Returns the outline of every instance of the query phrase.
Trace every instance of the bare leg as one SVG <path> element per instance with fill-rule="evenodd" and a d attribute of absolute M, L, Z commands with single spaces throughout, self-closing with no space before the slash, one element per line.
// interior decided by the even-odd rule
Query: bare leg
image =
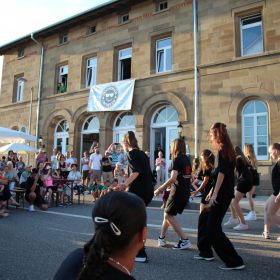
<path fill-rule="evenodd" d="M 251 191 L 247 193 L 247 197 L 249 202 L 250 209 L 251 211 L 255 211 L 255 205 L 253 197 L 254 192 L 255 193 L 256 188 L 254 185 L 251 190 L 249 190 Z"/>
<path fill-rule="evenodd" d="M 174 217 L 170 215 L 166 213 L 165 212 L 164 217 L 169 223 L 175 231 L 180 238 L 183 239 L 187 239 L 187 236 L 183 231 L 181 227 L 177 221 Z"/>
<path fill-rule="evenodd" d="M 162 224 L 161 232 L 160 237 L 163 238 L 166 236 L 166 233 L 168 229 L 169 225 L 169 224 L 168 220 L 165 219 L 165 215 L 164 213 L 164 218 Z"/>
<path fill-rule="evenodd" d="M 233 200 L 235 199 L 233 199 L 230 205 L 231 214 L 232 218 L 237 219 L 238 217 L 238 216 L 233 205 Z"/>
<path fill-rule="evenodd" d="M 271 195 L 266 202 L 265 208 L 264 223 L 264 232 L 269 233 L 270 233 L 270 227 L 272 223 L 275 218 L 278 220 L 275 214 L 277 214 L 276 213 L 280 207 L 280 202 L 276 203 L 275 202 L 275 196 L 273 195 Z"/>
<path fill-rule="evenodd" d="M 236 191 L 235 196 L 235 198 L 233 199 L 231 204 L 234 209 L 236 214 L 238 217 L 240 221 L 240 223 L 245 224 L 246 224 L 244 217 L 244 216 L 241 209 L 239 205 L 240 200 L 243 198 L 243 193 L 242 193 L 238 191 Z"/>
<path fill-rule="evenodd" d="M 204 209 L 205 209 L 206 205 L 202 203 L 200 203 L 200 212 L 201 214 Z"/>

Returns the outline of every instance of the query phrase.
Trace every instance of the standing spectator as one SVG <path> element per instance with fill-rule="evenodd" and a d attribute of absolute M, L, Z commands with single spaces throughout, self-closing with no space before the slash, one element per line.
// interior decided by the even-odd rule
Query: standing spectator
<path fill-rule="evenodd" d="M 53 155 L 52 153 L 50 160 L 51 158 L 51 164 L 52 170 L 54 170 L 58 169 L 59 166 L 58 165 L 59 161 L 57 156 L 58 154 L 57 150 L 55 147 L 53 150 Z"/>
<path fill-rule="evenodd" d="M 97 181 L 95 180 L 101 180 L 101 175 L 102 171 L 101 169 L 102 159 L 102 155 L 100 154 L 100 150 L 98 146 L 97 145 L 94 149 L 94 153 L 90 155 L 90 159 L 89 163 L 90 169 L 90 179 L 89 186 L 90 186 Z"/>
<path fill-rule="evenodd" d="M 122 164 L 122 167 L 126 172 L 127 168 L 128 163 L 126 154 L 123 149 L 124 148 L 120 147 L 119 150 L 118 162 Z"/>
<path fill-rule="evenodd" d="M 218 150 L 218 164 L 215 170 L 216 182 L 211 193 L 207 198 L 211 198 L 209 202 L 210 207 L 203 210 L 199 217 L 198 226 L 198 239 L 197 244 L 199 251 L 199 255 L 193 257 L 196 259 L 210 261 L 214 259 L 212 250 L 212 246 L 225 265 L 218 267 L 223 270 L 239 270 L 245 268 L 242 258 L 237 253 L 232 244 L 223 231 L 221 225 L 224 217 L 234 196 L 234 171 L 236 155 L 229 136 L 227 132 L 226 125 L 222 123 L 214 123 L 209 130 L 210 139 L 214 149 Z"/>
<path fill-rule="evenodd" d="M 65 161 L 65 156 L 62 154 L 61 153 L 59 160 L 59 169 L 61 172 L 61 176 L 63 179 L 67 179 L 67 177 L 69 173 L 67 169 L 67 167 Z"/>
<path fill-rule="evenodd" d="M 81 164 L 82 174 L 83 185 L 87 187 L 88 186 L 89 174 L 89 154 L 86 150 L 83 154 L 84 155 L 81 160 Z"/>
<path fill-rule="evenodd" d="M 9 150 L 8 152 L 7 161 L 9 161 L 13 162 L 15 168 L 14 155 L 13 150 Z"/>
<path fill-rule="evenodd" d="M 45 210 L 49 209 L 47 204 L 41 195 L 41 188 L 43 188 L 43 183 L 38 173 L 38 169 L 34 168 L 33 168 L 31 173 L 33 174 L 27 179 L 26 184 L 26 191 L 25 198 L 30 204 L 29 209 L 30 213 L 35 211 L 34 205 L 38 206 L 41 210 Z"/>
<path fill-rule="evenodd" d="M 110 182 L 111 185 L 113 179 L 112 168 L 112 162 L 110 157 L 109 156 L 109 152 L 106 151 L 104 157 L 102 157 L 102 173 L 103 183 L 107 181 L 108 179 Z"/>
<path fill-rule="evenodd" d="M 245 217 L 246 222 L 247 221 L 253 221 L 257 220 L 257 216 L 255 210 L 255 205 L 253 197 L 255 193 L 256 189 L 256 186 L 258 186 L 260 182 L 259 174 L 257 168 L 258 168 L 257 164 L 257 160 L 254 151 L 253 145 L 251 144 L 245 144 L 244 147 L 244 154 L 249 164 L 252 175 L 252 179 L 253 183 L 252 189 L 247 193 L 248 202 L 249 200 L 250 211 Z"/>
<path fill-rule="evenodd" d="M 138 142 L 133 131 L 128 131 L 124 136 L 122 145 L 127 153 L 129 172 L 129 176 L 123 184 L 119 185 L 120 189 L 126 190 L 135 194 L 142 198 L 146 205 L 148 205 L 152 199 L 153 195 L 153 181 L 152 172 L 150 166 L 149 160 L 145 153 L 139 149 Z M 138 253 L 135 260 L 138 262 L 147 262 L 147 255 L 143 244 L 143 247 Z"/>
<path fill-rule="evenodd" d="M 40 163 L 45 163 L 47 160 L 47 156 L 43 149 L 39 149 L 39 152 L 36 157 L 36 167 L 38 167 Z"/>
<path fill-rule="evenodd" d="M 16 168 L 18 177 L 20 178 L 22 173 L 24 172 L 25 168 L 25 162 L 24 164 L 22 156 L 19 156 L 19 161 L 16 162 Z"/>
<path fill-rule="evenodd" d="M 279 226 L 280 226 L 280 216 L 277 215 L 277 212 L 280 208 L 280 144 L 278 143 L 274 143 L 269 147 L 270 157 L 274 160 L 276 160 L 276 164 L 274 166 L 272 170 L 271 177 L 272 186 L 273 190 L 273 194 L 270 196 L 266 202 L 265 207 L 264 224 L 264 228 L 263 237 L 266 239 L 270 239 L 270 227 L 273 222 Z M 280 241 L 280 237 L 276 240 Z"/>
<path fill-rule="evenodd" d="M 170 194 L 166 203 L 164 217 L 162 224 L 161 233 L 158 239 L 158 244 L 161 248 L 166 246 L 165 236 L 170 224 L 180 238 L 179 243 L 172 248 L 177 249 L 187 249 L 192 247 L 192 246 L 187 236 L 183 231 L 180 225 L 175 218 L 178 213 L 181 214 L 188 202 L 189 197 L 189 193 L 191 172 L 191 163 L 189 158 L 186 154 L 186 146 L 184 140 L 178 138 L 173 141 L 171 145 L 171 157 L 172 161 L 171 168 L 171 177 L 161 186 L 156 190 L 155 189 L 154 195 L 157 196 L 160 192 L 165 190 L 167 187 L 171 186 Z"/>
<path fill-rule="evenodd" d="M 163 184 L 165 180 L 165 168 L 166 166 L 165 159 L 163 158 L 163 154 L 160 150 L 158 153 L 158 158 L 156 158 L 155 163 L 156 167 L 157 179 L 157 186 L 159 186 Z"/>
<path fill-rule="evenodd" d="M 163 149 L 161 147 L 160 143 L 158 143 L 156 148 L 154 152 L 154 161 L 158 156 L 159 152 L 162 152 L 163 156 L 163 158 L 165 154 Z"/>
<path fill-rule="evenodd" d="M 66 160 L 65 158 L 66 167 L 68 172 L 67 176 L 71 170 L 71 165 L 75 163 L 75 161 L 73 157 L 72 156 L 72 155 L 70 151 L 68 151 L 66 155 Z"/>
<path fill-rule="evenodd" d="M 118 161 L 119 153 L 117 152 L 117 148 L 119 144 L 120 143 L 112 143 L 107 150 L 107 153 L 108 151 L 112 161 L 112 170 L 114 170 Z"/>

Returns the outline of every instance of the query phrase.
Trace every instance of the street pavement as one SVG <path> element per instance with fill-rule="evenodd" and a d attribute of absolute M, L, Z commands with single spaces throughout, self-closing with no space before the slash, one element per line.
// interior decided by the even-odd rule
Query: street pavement
<path fill-rule="evenodd" d="M 168 248 L 157 248 L 157 238 L 159 234 L 163 211 L 160 207 L 161 201 L 155 199 L 148 208 L 148 222 L 149 236 L 146 244 L 150 262 L 143 264 L 136 264 L 133 273 L 134 277 L 139 280 L 166 279 L 210 279 L 232 279 L 249 280 L 257 279 L 276 280 L 280 279 L 280 243 L 276 239 L 280 234 L 279 227 L 272 226 L 272 240 L 265 240 L 260 237 L 263 226 L 263 206 L 266 198 L 258 197 L 257 202 L 258 221 L 250 222 L 248 231 L 237 232 L 231 229 L 224 229 L 237 250 L 244 260 L 246 265 L 245 271 L 222 271 L 218 268 L 222 263 L 217 256 L 214 262 L 199 261 L 192 259 L 197 252 L 196 242 L 199 199 L 195 199 L 178 219 L 193 244 L 193 249 L 180 251 L 171 248 L 178 240 L 176 234 L 170 229 L 167 236 Z M 55 272 L 64 258 L 75 248 L 82 247 L 85 242 L 91 238 L 93 231 L 93 224 L 91 218 L 92 204 L 87 203 L 79 205 L 75 204 L 68 207 L 54 207 L 45 212 L 38 211 L 31 213 L 23 209 L 17 209 L 11 208 L 11 215 L 7 218 L 0 219 L 0 280 L 45 280 L 52 279 Z M 242 207 L 247 209 L 247 201 L 243 200 Z"/>

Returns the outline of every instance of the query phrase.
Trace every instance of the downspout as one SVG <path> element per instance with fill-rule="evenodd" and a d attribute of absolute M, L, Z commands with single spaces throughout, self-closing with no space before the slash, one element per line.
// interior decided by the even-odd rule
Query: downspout
<path fill-rule="evenodd" d="M 198 52 L 197 33 L 197 1 L 193 0 L 193 11 L 194 31 L 194 76 L 195 86 L 194 84 L 195 91 L 194 102 L 195 106 L 194 111 L 194 128 L 195 148 L 195 158 L 199 157 L 198 156 L 198 110 L 199 112 L 198 105 L 198 78 L 199 80 L 198 73 Z"/>
<path fill-rule="evenodd" d="M 36 44 L 40 46 L 41 50 L 40 66 L 39 79 L 38 88 L 37 105 L 36 124 L 36 146 L 35 144 L 36 149 L 38 148 L 39 134 L 39 126 L 40 110 L 41 104 L 42 86 L 43 69 L 44 55 L 44 49 L 43 45 L 36 40 L 33 35 L 33 33 L 31 33 L 31 38 Z"/>

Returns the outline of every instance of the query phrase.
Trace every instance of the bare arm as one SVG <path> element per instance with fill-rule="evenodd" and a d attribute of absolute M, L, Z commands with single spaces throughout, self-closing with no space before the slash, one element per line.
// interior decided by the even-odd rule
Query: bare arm
<path fill-rule="evenodd" d="M 219 191 L 224 180 L 225 175 L 223 173 L 219 172 L 218 175 L 217 180 L 215 186 L 213 190 L 213 192 L 212 196 L 210 200 L 210 205 L 213 205 L 217 203 L 216 199 Z"/>
<path fill-rule="evenodd" d="M 156 196 L 160 194 L 159 193 L 163 191 L 168 187 L 176 182 L 178 174 L 178 172 L 174 170 L 171 171 L 171 176 L 164 184 L 154 191 L 154 195 Z"/>

